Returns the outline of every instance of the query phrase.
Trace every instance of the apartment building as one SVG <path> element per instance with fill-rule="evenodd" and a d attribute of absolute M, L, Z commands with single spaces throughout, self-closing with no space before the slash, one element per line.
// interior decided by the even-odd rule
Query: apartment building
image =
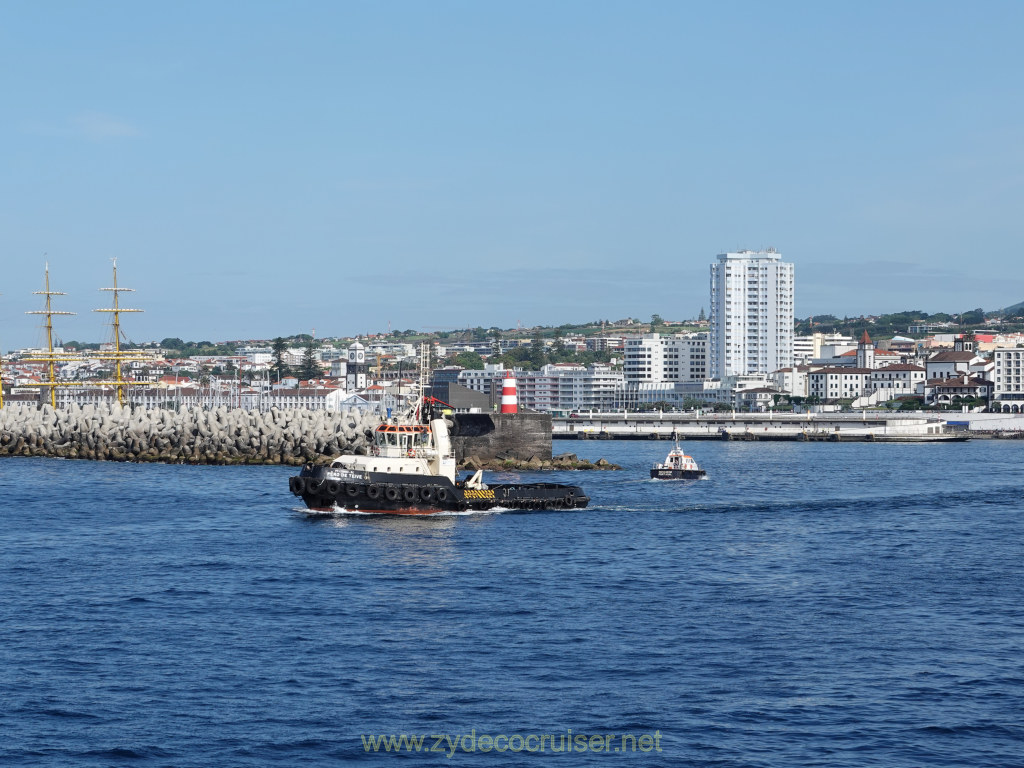
<path fill-rule="evenodd" d="M 783 262 L 780 254 L 772 248 L 764 251 L 747 250 L 720 254 L 710 268 L 711 304 L 709 346 L 709 375 L 721 379 L 729 376 L 753 374 L 767 375 L 776 370 L 793 365 L 794 313 L 794 264 Z"/>
<path fill-rule="evenodd" d="M 843 351 L 854 349 L 856 345 L 853 338 L 839 333 L 832 333 L 817 332 L 804 336 L 794 336 L 793 345 L 794 365 L 805 365 L 816 359 L 824 357 L 823 351 L 826 347 L 839 348 Z"/>
<path fill-rule="evenodd" d="M 993 356 L 994 367 L 993 374 L 994 383 L 991 410 L 1007 413 L 1019 413 L 1024 412 L 1024 349 L 1019 348 L 1005 349 L 994 349 Z"/>
<path fill-rule="evenodd" d="M 626 384 L 660 384 L 690 381 L 701 381 L 707 377 L 708 334 L 702 333 L 667 335 L 652 333 L 637 337 L 632 337 L 625 340 L 623 358 L 623 374 Z"/>
<path fill-rule="evenodd" d="M 623 375 L 604 363 L 585 366 L 573 364 L 548 364 L 538 371 L 514 370 L 517 387 L 519 407 L 526 409 L 549 412 L 566 412 L 584 410 L 612 410 L 619 401 L 623 384 Z M 459 372 L 457 382 L 463 386 L 490 396 L 493 402 L 501 389 L 501 383 L 507 372 L 499 365 L 487 365 L 484 370 L 466 370 Z"/>

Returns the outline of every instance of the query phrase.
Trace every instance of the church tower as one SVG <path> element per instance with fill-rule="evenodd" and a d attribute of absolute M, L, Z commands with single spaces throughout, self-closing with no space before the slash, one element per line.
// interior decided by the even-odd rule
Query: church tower
<path fill-rule="evenodd" d="M 959 338 L 954 341 L 954 351 L 975 353 L 975 338 L 973 333 L 963 333 Z"/>
<path fill-rule="evenodd" d="M 875 369 L 875 351 L 874 346 L 867 331 L 865 330 L 858 345 L 857 354 L 857 367 L 867 369 Z"/>
<path fill-rule="evenodd" d="M 367 374 L 368 366 L 366 362 L 365 347 L 357 341 L 349 346 L 346 371 L 346 390 L 350 393 L 365 389 L 367 385 Z"/>

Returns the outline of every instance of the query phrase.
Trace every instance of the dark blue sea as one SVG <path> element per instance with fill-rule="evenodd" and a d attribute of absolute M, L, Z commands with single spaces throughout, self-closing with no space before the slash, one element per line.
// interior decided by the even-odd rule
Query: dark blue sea
<path fill-rule="evenodd" d="M 623 471 L 533 475 L 537 479 L 581 483 L 592 498 L 590 509 L 569 512 L 493 513 L 426 519 L 366 517 L 306 518 L 288 491 L 289 468 L 166 466 L 0 458 L 0 764 L 16 766 L 236 766 L 444 765 L 847 766 L 1024 766 L 1024 442 L 1002 441 L 910 445 L 696 442 L 683 444 L 710 473 L 705 481 L 651 481 L 645 473 L 669 442 L 556 442 L 554 449 L 621 463 Z"/>

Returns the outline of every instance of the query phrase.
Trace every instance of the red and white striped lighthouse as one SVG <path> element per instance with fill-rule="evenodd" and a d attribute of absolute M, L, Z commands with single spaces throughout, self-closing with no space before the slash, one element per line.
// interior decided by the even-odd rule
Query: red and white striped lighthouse
<path fill-rule="evenodd" d="M 512 372 L 506 372 L 502 384 L 502 388 L 500 409 L 500 413 L 517 413 L 517 392 L 516 381 Z"/>

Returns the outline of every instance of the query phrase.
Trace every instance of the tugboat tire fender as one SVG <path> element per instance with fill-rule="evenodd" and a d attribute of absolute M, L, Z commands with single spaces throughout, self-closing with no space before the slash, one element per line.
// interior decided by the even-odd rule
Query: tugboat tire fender
<path fill-rule="evenodd" d="M 289 487 L 291 492 L 296 495 L 301 495 L 305 488 L 305 479 L 299 476 L 293 476 L 289 478 Z"/>
<path fill-rule="evenodd" d="M 379 498 L 381 494 L 381 490 L 379 486 L 374 484 L 372 484 L 367 487 L 366 491 L 367 495 L 370 499 L 375 499 Z"/>
<path fill-rule="evenodd" d="M 315 478 L 309 478 L 306 484 L 306 490 L 308 494 L 314 495 L 319 493 L 323 487 L 324 483 L 323 480 Z"/>
<path fill-rule="evenodd" d="M 436 497 L 439 502 L 443 502 L 447 501 L 449 496 L 448 492 L 446 488 L 439 488 L 436 493 Z"/>
<path fill-rule="evenodd" d="M 390 501 L 394 501 L 398 499 L 399 495 L 398 489 L 393 486 L 388 486 L 385 490 L 385 497 Z"/>
<path fill-rule="evenodd" d="M 402 492 L 403 497 L 406 502 L 414 502 L 417 498 L 418 494 L 416 488 L 412 486 L 406 486 Z"/>
<path fill-rule="evenodd" d="M 341 485 L 338 481 L 334 480 L 329 480 L 326 484 L 326 492 L 331 496 L 337 496 L 341 489 Z"/>
<path fill-rule="evenodd" d="M 355 497 L 359 492 L 359 487 L 354 484 L 347 484 L 345 488 L 346 494 L 350 497 Z"/>
<path fill-rule="evenodd" d="M 434 496 L 434 490 L 429 486 L 422 486 L 419 490 L 419 494 L 422 501 L 427 502 L 432 501 Z"/>

